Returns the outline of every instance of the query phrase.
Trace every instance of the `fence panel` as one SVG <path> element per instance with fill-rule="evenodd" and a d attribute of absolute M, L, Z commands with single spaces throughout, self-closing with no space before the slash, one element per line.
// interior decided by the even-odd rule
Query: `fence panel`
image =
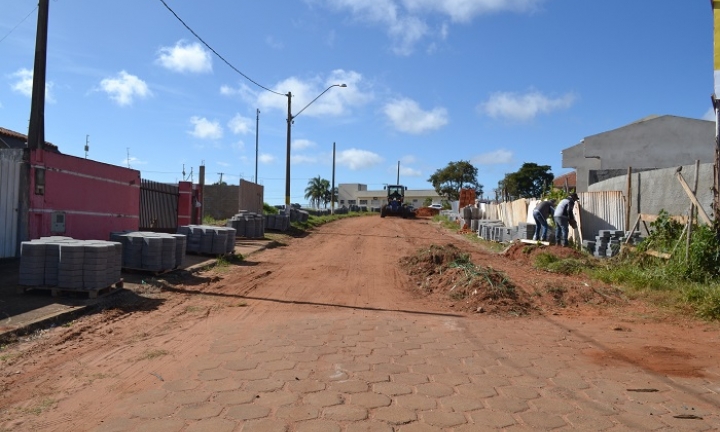
<path fill-rule="evenodd" d="M 162 232 L 176 232 L 177 228 L 179 189 L 177 185 L 168 184 L 142 179 L 141 183 L 140 204 L 140 230 Z"/>

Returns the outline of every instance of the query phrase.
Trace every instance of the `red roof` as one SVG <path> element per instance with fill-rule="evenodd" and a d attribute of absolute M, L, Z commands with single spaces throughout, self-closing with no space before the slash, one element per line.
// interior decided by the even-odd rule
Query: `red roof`
<path fill-rule="evenodd" d="M 4 136 L 16 139 L 16 140 L 20 140 L 25 143 L 25 147 L 27 147 L 27 136 L 18 132 L 7 129 L 0 127 L 0 136 Z M 46 141 L 45 144 L 50 150 L 58 151 L 58 147 L 51 143 Z"/>
<path fill-rule="evenodd" d="M 567 173 L 557 177 L 553 181 L 553 186 L 557 188 L 564 188 L 566 180 L 569 188 L 574 189 L 576 186 L 576 178 L 577 174 L 575 170 L 571 172 Z"/>

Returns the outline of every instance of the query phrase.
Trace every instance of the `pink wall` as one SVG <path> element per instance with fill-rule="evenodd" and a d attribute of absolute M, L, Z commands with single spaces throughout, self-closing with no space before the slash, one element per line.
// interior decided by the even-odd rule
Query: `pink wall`
<path fill-rule="evenodd" d="M 111 231 L 130 230 L 137 230 L 139 225 L 140 187 L 140 171 L 71 156 L 37 150 L 32 150 L 30 157 L 29 239 L 52 235 L 63 235 L 79 239 L 96 239 L 107 240 Z M 65 232 L 52 232 L 51 216 L 53 211 L 64 211 L 66 220 Z M 45 167 L 45 187 L 44 194 L 36 194 L 36 171 Z"/>

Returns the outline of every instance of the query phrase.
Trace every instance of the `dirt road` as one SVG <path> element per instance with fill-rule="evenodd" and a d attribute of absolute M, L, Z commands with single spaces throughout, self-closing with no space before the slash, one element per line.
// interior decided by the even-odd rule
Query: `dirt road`
<path fill-rule="evenodd" d="M 0 430 L 103 431 L 427 431 L 536 430 L 720 430 L 720 332 L 717 326 L 673 318 L 627 299 L 615 290 L 584 278 L 552 275 L 532 269 L 529 251 L 517 250 L 505 256 L 489 253 L 425 219 L 365 217 L 348 219 L 323 226 L 307 237 L 291 239 L 284 245 L 250 256 L 245 262 L 185 278 L 172 278 L 149 285 L 141 299 L 130 304 L 123 302 L 0 351 Z M 458 266 L 445 260 L 453 245 L 479 267 Z M 469 272 L 483 277 L 490 285 L 463 280 Z"/>

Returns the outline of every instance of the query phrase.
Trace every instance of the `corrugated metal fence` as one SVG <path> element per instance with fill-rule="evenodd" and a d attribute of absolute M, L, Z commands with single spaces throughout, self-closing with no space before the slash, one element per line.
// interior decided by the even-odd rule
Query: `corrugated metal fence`
<path fill-rule="evenodd" d="M 144 179 L 141 180 L 140 203 L 140 230 L 175 233 L 177 229 L 179 189 L 177 185 L 160 183 Z"/>
<path fill-rule="evenodd" d="M 18 235 L 18 216 L 20 175 L 22 166 L 20 161 L 12 159 L 0 158 L 0 258 L 11 258 L 16 256 L 16 252 Z"/>

